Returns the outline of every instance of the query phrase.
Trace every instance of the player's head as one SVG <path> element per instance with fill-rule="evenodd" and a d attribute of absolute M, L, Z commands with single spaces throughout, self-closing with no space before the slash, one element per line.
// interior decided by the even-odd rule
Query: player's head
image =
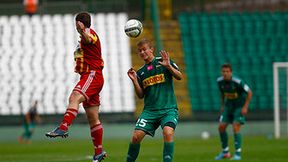
<path fill-rule="evenodd" d="M 81 12 L 77 14 L 75 18 L 76 22 L 79 21 L 83 23 L 86 28 L 90 28 L 91 24 L 91 17 L 89 13 L 87 12 Z"/>
<path fill-rule="evenodd" d="M 221 71 L 222 75 L 224 78 L 224 80 L 230 80 L 232 76 L 232 65 L 228 63 L 226 63 L 221 66 Z"/>
<path fill-rule="evenodd" d="M 146 39 L 143 39 L 141 40 L 137 43 L 138 51 L 139 56 L 146 62 L 152 61 L 154 57 L 153 52 L 154 52 L 154 48 L 152 42 L 150 40 Z"/>
<path fill-rule="evenodd" d="M 38 102 L 38 100 L 35 100 L 33 103 L 32 107 L 37 108 Z"/>

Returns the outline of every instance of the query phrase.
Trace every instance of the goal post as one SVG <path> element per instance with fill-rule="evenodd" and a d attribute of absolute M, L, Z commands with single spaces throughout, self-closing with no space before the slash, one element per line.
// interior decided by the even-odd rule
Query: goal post
<path fill-rule="evenodd" d="M 282 88 L 278 85 L 280 85 L 279 80 L 280 82 L 279 75 L 279 69 L 281 68 L 285 68 L 286 72 L 286 93 L 286 98 L 287 98 L 286 102 L 288 102 L 288 87 L 287 89 L 288 83 L 288 62 L 274 62 L 273 65 L 273 76 L 274 100 L 274 135 L 276 139 L 280 138 L 281 134 L 280 119 L 280 93 L 279 89 Z M 288 109 L 287 107 L 288 103 L 286 103 L 287 114 L 286 115 L 288 118 Z M 288 119 L 287 121 L 287 135 L 288 133 Z"/>

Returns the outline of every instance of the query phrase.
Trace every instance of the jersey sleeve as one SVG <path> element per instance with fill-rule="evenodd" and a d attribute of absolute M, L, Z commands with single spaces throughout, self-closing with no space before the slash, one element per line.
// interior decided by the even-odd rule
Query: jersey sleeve
<path fill-rule="evenodd" d="M 217 81 L 217 85 L 220 92 L 223 93 L 223 91 L 221 87 L 221 82 L 219 81 Z"/>
<path fill-rule="evenodd" d="M 241 89 L 245 92 L 246 92 L 247 94 L 250 89 L 250 87 L 243 81 L 241 81 L 240 84 Z"/>
<path fill-rule="evenodd" d="M 170 59 L 170 64 L 171 64 L 173 68 L 177 69 L 179 72 L 180 70 L 178 66 L 174 61 Z"/>
<path fill-rule="evenodd" d="M 86 31 L 88 35 L 91 40 L 92 45 L 93 44 L 97 44 L 96 43 L 98 40 L 98 36 L 94 30 L 90 28 L 88 29 L 86 30 L 88 31 Z"/>
<path fill-rule="evenodd" d="M 139 71 L 135 72 L 137 73 L 137 80 L 141 88 L 143 89 L 142 78 L 141 80 L 140 72 Z"/>
<path fill-rule="evenodd" d="M 222 84 L 223 77 L 218 77 L 217 80 L 217 85 L 220 92 L 223 93 L 223 91 L 221 87 L 221 82 Z"/>
<path fill-rule="evenodd" d="M 97 42 L 98 38 L 96 34 L 94 33 L 90 33 L 88 34 L 91 39 L 93 44 L 95 44 Z"/>

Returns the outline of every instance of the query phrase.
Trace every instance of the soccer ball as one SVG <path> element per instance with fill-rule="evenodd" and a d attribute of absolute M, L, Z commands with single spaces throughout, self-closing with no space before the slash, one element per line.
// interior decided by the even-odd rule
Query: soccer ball
<path fill-rule="evenodd" d="M 208 131 L 203 131 L 201 134 L 201 138 L 204 140 L 206 140 L 210 138 L 210 135 Z"/>
<path fill-rule="evenodd" d="M 143 31 L 143 27 L 141 22 L 139 20 L 135 19 L 130 19 L 130 20 L 126 22 L 124 29 L 125 32 L 127 36 L 134 38 L 138 37 L 142 32 Z"/>

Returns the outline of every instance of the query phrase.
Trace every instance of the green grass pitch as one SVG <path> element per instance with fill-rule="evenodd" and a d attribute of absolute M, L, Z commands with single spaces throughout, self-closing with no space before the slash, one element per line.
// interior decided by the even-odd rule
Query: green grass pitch
<path fill-rule="evenodd" d="M 0 162 L 91 162 L 92 148 L 92 143 L 90 140 L 78 139 L 68 139 L 50 139 L 38 141 L 34 141 L 30 144 L 19 144 L 16 142 L 0 142 Z M 264 137 L 249 137 L 245 136 L 243 139 L 242 156 L 242 162 L 287 162 L 288 158 L 288 143 L 287 139 L 273 140 L 275 139 L 268 139 Z M 202 140 L 198 138 L 175 138 L 175 149 L 174 162 L 214 162 L 214 157 L 219 151 L 219 142 L 217 137 L 206 140 Z M 136 162 L 162 162 L 162 150 L 163 144 L 162 139 L 153 139 L 149 137 L 142 142 L 140 153 Z M 104 145 L 105 149 L 108 153 L 108 157 L 103 162 L 125 162 L 125 160 L 129 139 L 125 139 L 104 139 Z M 229 138 L 231 151 L 233 151 L 232 138 Z"/>

